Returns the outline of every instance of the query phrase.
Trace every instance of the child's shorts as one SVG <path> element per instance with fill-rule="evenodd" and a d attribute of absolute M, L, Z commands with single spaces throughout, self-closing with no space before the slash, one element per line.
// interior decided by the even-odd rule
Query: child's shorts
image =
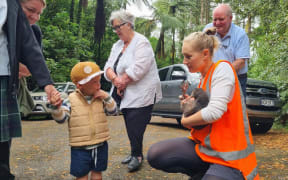
<path fill-rule="evenodd" d="M 86 149 L 75 148 L 71 147 L 71 159 L 70 174 L 76 177 L 82 177 L 86 175 L 92 170 L 96 172 L 106 171 L 107 167 L 108 155 L 108 143 L 104 141 L 103 145 L 97 147 L 93 149 L 86 150 Z"/>

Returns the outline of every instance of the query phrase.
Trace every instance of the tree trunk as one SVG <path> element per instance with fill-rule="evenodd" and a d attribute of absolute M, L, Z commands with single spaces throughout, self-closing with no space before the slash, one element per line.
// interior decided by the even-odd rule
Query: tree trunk
<path fill-rule="evenodd" d="M 172 54 L 171 63 L 174 64 L 175 60 L 175 30 L 173 27 L 172 31 L 172 35 L 173 33 L 172 38 Z"/>
<path fill-rule="evenodd" d="M 200 23 L 201 17 L 200 19 L 201 13 L 197 13 L 197 15 L 195 12 L 195 25 L 200 25 L 201 21 Z M 196 7 L 197 9 L 201 9 L 201 1 L 203 0 L 196 0 Z"/>
<path fill-rule="evenodd" d="M 74 22 L 74 12 L 75 0 L 71 0 L 70 13 L 70 22 Z"/>
<path fill-rule="evenodd" d="M 205 20 L 206 20 L 205 24 L 211 23 L 210 22 L 210 0 L 204 0 L 206 1 L 205 14 Z"/>
<path fill-rule="evenodd" d="M 204 23 L 204 1 L 206 0 L 201 0 L 201 7 L 200 18 L 200 22 L 202 26 Z"/>
<path fill-rule="evenodd" d="M 156 54 L 158 58 L 162 58 L 165 57 L 164 44 L 164 33 L 165 31 L 162 27 L 161 30 L 160 34 L 155 51 L 155 55 Z"/>
<path fill-rule="evenodd" d="M 80 24 L 81 19 L 82 15 L 82 0 L 79 0 L 78 8 L 77 17 L 76 23 L 79 24 Z"/>
<path fill-rule="evenodd" d="M 251 27 L 252 19 L 251 14 L 248 14 L 248 16 L 247 20 L 248 18 L 247 23 L 245 29 L 248 34 L 251 34 Z"/>
<path fill-rule="evenodd" d="M 105 19 L 104 4 L 104 0 L 97 0 L 97 6 L 95 15 L 94 28 L 94 44 L 98 45 L 98 49 L 96 57 L 97 57 L 96 60 L 97 64 L 100 64 L 101 54 L 101 44 L 105 31 L 106 23 Z"/>
<path fill-rule="evenodd" d="M 88 6 L 88 0 L 82 0 L 82 7 L 86 9 Z"/>

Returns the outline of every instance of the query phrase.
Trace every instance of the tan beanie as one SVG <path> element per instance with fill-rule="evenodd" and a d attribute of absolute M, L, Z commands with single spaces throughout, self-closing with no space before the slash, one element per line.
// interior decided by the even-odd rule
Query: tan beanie
<path fill-rule="evenodd" d="M 78 63 L 72 68 L 71 73 L 71 79 L 74 84 L 80 83 L 78 84 L 84 84 L 90 81 L 91 79 L 104 73 L 104 72 L 100 70 L 100 68 L 96 63 L 87 61 L 88 62 L 80 62 Z"/>

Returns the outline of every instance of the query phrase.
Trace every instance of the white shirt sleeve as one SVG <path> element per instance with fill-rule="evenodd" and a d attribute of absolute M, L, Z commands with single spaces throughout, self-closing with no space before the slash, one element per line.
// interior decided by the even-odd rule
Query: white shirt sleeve
<path fill-rule="evenodd" d="M 211 87 L 210 98 L 209 102 L 207 106 L 201 110 L 201 114 L 204 121 L 211 123 L 219 119 L 227 110 L 227 105 L 232 99 L 234 95 L 235 87 L 235 79 L 233 71 L 231 67 L 228 63 L 223 63 L 222 61 L 216 68 L 213 74 L 211 82 Z"/>
<path fill-rule="evenodd" d="M 114 65 L 116 60 L 120 53 L 122 48 L 123 48 L 123 43 L 120 41 L 116 41 L 118 42 L 114 43 L 111 49 L 111 51 L 107 61 L 106 62 L 105 66 L 104 67 L 104 75 L 105 79 L 109 82 L 112 81 L 107 77 L 106 73 L 108 68 L 111 68 L 114 72 Z"/>
<path fill-rule="evenodd" d="M 127 75 L 135 81 L 137 81 L 143 78 L 148 71 L 149 71 L 154 60 L 153 52 L 149 43 L 145 41 L 140 41 L 139 44 L 136 45 L 137 48 L 135 48 L 135 63 L 131 64 L 126 70 Z"/>

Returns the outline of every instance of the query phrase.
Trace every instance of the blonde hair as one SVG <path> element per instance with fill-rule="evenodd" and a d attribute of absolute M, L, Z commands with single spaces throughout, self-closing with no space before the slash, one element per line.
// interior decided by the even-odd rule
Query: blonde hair
<path fill-rule="evenodd" d="M 183 43 L 187 43 L 189 44 L 195 49 L 199 51 L 203 51 L 204 49 L 208 49 L 212 58 L 213 55 L 214 53 L 218 48 L 219 44 L 219 42 L 216 36 L 212 35 L 209 35 L 205 32 L 193 32 L 184 38 Z"/>
<path fill-rule="evenodd" d="M 44 8 L 46 8 L 46 0 L 37 0 L 40 1 L 42 3 Z M 26 3 L 30 1 L 31 0 L 20 0 L 21 3 Z"/>

